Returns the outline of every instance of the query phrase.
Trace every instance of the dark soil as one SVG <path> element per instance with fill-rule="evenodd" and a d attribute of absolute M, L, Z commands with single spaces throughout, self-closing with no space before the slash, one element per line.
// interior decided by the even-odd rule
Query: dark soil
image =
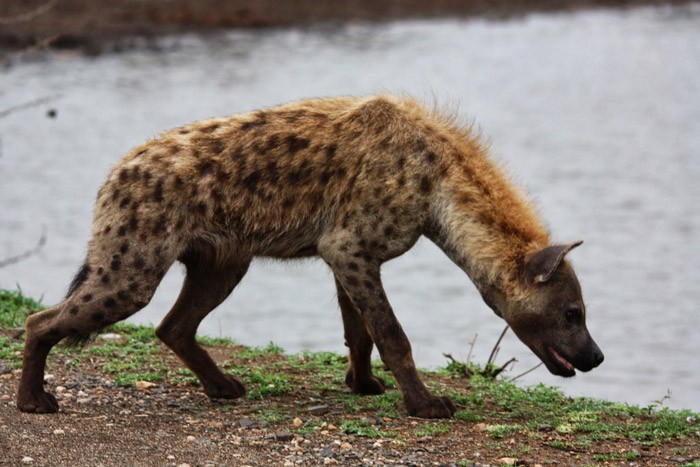
<path fill-rule="evenodd" d="M 248 28 L 306 26 L 322 23 L 331 25 L 349 21 L 384 21 L 393 19 L 484 16 L 490 18 L 507 18 L 537 11 L 546 12 L 605 7 L 622 8 L 643 5 L 678 4 L 689 3 L 690 0 L 397 0 L 364 0 L 342 1 L 319 0 L 112 0 L 103 2 L 92 0 L 5 0 L 0 3 L 0 45 L 11 48 L 41 47 L 76 48 L 92 53 L 143 44 L 138 38 L 150 38 L 165 34 L 208 31 L 225 28 Z"/>

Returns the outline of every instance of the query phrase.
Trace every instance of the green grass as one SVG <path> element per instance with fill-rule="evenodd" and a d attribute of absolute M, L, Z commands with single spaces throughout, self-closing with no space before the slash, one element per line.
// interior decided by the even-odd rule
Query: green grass
<path fill-rule="evenodd" d="M 645 446 L 652 446 L 678 439 L 700 437 L 700 415 L 689 410 L 671 410 L 660 406 L 662 401 L 641 407 L 587 398 L 573 398 L 565 396 L 560 389 L 543 385 L 522 388 L 510 382 L 491 378 L 473 371 L 469 379 L 460 379 L 460 384 L 446 389 L 445 379 L 461 377 L 465 369 L 453 363 L 435 372 L 423 372 L 427 382 L 434 392 L 450 396 L 459 408 L 451 424 L 485 423 L 485 429 L 494 442 L 517 433 L 524 433 L 533 440 L 543 440 L 549 430 L 562 438 L 548 443 L 552 448 L 585 450 L 601 441 L 635 440 Z M 394 378 L 376 361 L 372 370 L 385 380 L 389 389 L 385 394 L 373 397 L 351 395 L 344 383 L 348 357 L 328 352 L 306 352 L 287 356 L 279 346 L 271 343 L 264 347 L 237 347 L 223 367 L 238 375 L 246 385 L 249 399 L 261 399 L 292 394 L 298 384 L 317 392 L 313 397 L 321 398 L 346 414 L 357 414 L 372 417 L 401 417 L 406 413 Z M 117 340 L 98 339 L 96 344 L 80 349 L 58 347 L 50 355 L 68 355 L 72 365 L 78 365 L 80 361 L 98 357 L 104 360 L 104 371 L 120 386 L 131 386 L 138 380 L 182 382 L 195 385 L 199 384 L 191 372 L 174 364 L 167 364 L 169 356 L 162 359 L 162 345 L 155 335 L 153 328 L 121 323 L 103 331 L 117 333 L 122 337 Z M 20 291 L 0 290 L 0 364 L 13 368 L 21 367 L 23 337 L 15 330 L 22 327 L 28 315 L 43 309 L 41 302 L 24 296 Z M 353 419 L 340 426 L 345 433 L 373 437 L 390 435 L 368 422 Z M 452 425 L 427 422 L 416 427 L 416 434 L 430 435 L 443 433 Z M 634 460 L 634 451 L 598 453 L 601 460 L 622 461 Z M 286 412 L 260 411 L 260 418 L 275 423 L 292 416 Z M 199 337 L 199 341 L 206 346 L 232 346 L 237 345 L 228 339 Z M 311 431 L 318 429 L 317 421 L 310 421 L 299 429 Z"/>

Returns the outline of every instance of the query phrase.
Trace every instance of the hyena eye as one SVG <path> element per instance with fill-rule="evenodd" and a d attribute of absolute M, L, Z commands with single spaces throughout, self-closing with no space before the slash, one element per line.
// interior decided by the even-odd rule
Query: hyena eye
<path fill-rule="evenodd" d="M 571 308 L 566 311 L 565 315 L 567 322 L 574 324 L 576 324 L 580 322 L 583 314 L 581 309 L 577 308 Z"/>

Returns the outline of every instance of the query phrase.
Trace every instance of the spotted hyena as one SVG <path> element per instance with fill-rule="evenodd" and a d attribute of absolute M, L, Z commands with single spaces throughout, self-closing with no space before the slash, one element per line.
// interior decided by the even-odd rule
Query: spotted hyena
<path fill-rule="evenodd" d="M 386 389 L 382 380 L 371 373 L 370 356 L 374 344 L 397 380 L 409 414 L 421 417 L 450 417 L 456 409 L 450 399 L 431 395 L 416 372 L 409 343 L 387 300 L 380 278 L 381 264 L 408 251 L 423 234 L 441 248 L 474 282 L 488 305 L 503 318 L 555 375 L 572 376 L 576 368 L 585 372 L 600 364 L 604 357 L 586 329 L 584 303 L 575 273 L 563 256 L 580 243 L 554 245 L 532 206 L 489 157 L 487 149 L 474 132 L 408 98 L 377 96 L 307 100 L 236 116 L 203 121 L 177 128 L 133 150 L 115 165 L 98 194 L 87 257 L 63 302 L 29 318 L 17 407 L 26 412 L 57 412 L 57 401 L 42 388 L 46 355 L 61 339 L 80 341 L 103 327 L 131 316 L 147 304 L 163 276 L 176 260 L 186 265 L 187 274 L 178 300 L 155 332 L 201 380 L 205 394 L 213 398 L 237 398 L 246 392 L 238 379 L 223 373 L 194 339 L 199 322 L 228 296 L 246 272 L 253 257 L 293 258 L 319 256 L 332 268 L 351 360 L 345 381 L 355 394 L 380 394 Z"/>

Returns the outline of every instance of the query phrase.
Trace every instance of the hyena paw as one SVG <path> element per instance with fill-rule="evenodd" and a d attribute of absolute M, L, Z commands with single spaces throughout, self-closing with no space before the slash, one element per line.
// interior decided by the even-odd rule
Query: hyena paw
<path fill-rule="evenodd" d="M 430 397 L 420 401 L 415 402 L 411 404 L 407 403 L 407 408 L 410 415 L 422 418 L 450 418 L 456 412 L 456 408 L 453 402 L 448 397 L 440 397 L 430 396 Z"/>
<path fill-rule="evenodd" d="M 31 392 L 19 392 L 17 398 L 17 407 L 20 411 L 30 413 L 53 413 L 58 412 L 59 406 L 55 396 L 42 390 Z"/>
<path fill-rule="evenodd" d="M 346 375 L 345 382 L 354 394 L 369 395 L 376 395 L 385 393 L 386 387 L 385 382 L 380 378 L 370 374 L 368 378 L 356 379 L 352 370 L 349 370 Z"/>
<path fill-rule="evenodd" d="M 246 391 L 244 385 L 234 377 L 229 375 L 225 375 L 225 380 L 219 384 L 207 383 L 202 384 L 205 393 L 209 398 L 216 399 L 220 398 L 227 399 L 234 399 L 245 395 Z"/>

